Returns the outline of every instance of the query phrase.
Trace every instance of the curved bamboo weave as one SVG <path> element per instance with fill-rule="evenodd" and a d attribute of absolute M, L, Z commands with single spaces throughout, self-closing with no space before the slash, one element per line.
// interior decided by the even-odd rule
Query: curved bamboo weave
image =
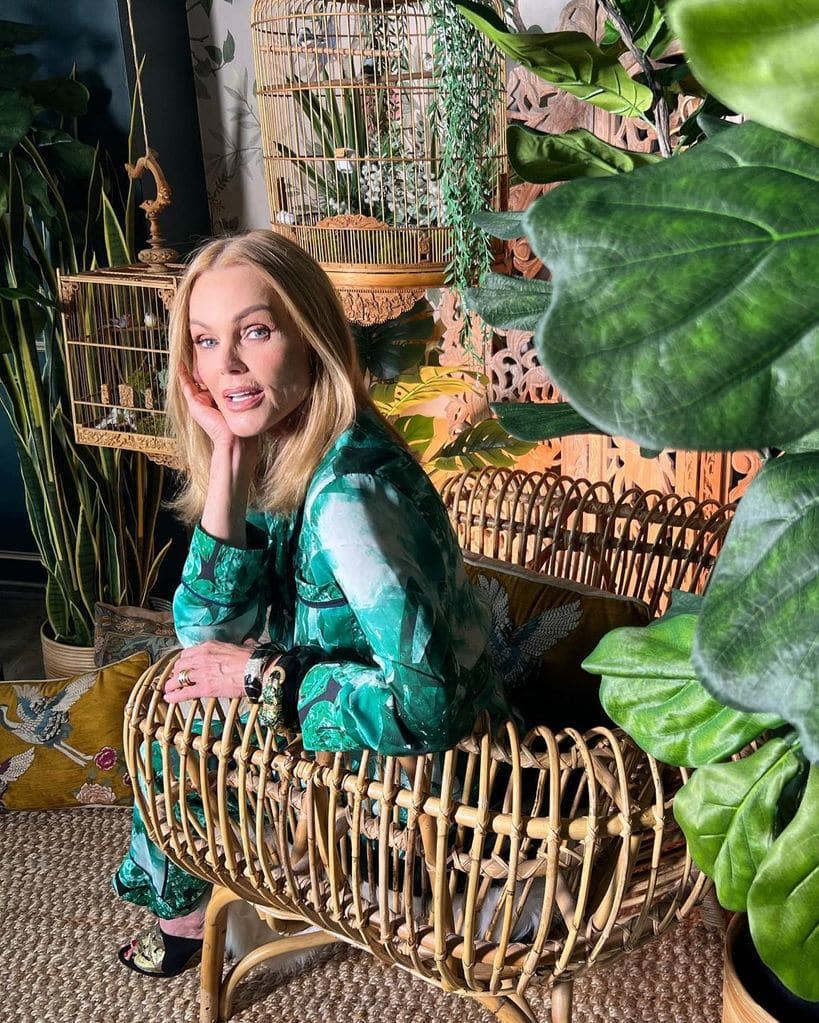
<path fill-rule="evenodd" d="M 552 1020 L 570 1020 L 572 977 L 647 941 L 690 911 L 708 884 L 694 869 L 670 805 L 687 772 L 655 762 L 619 730 L 535 729 L 522 738 L 512 724 L 493 737 L 481 720 L 469 738 L 447 753 L 396 759 L 364 750 L 361 756 L 304 753 L 295 736 L 277 736 L 257 723 L 257 709 L 238 701 L 196 701 L 171 709 L 160 696 L 173 664 L 173 654 L 147 671 L 133 692 L 126 715 L 126 755 L 131 775 L 139 781 L 136 800 L 153 840 L 183 868 L 220 886 L 211 901 L 202 970 L 202 1020 L 228 1019 L 233 989 L 252 966 L 270 956 L 335 940 L 353 944 L 448 991 L 475 998 L 508 1023 L 533 1019 L 525 994 L 533 979 L 553 983 Z M 647 594 L 658 607 L 682 578 L 702 587 L 732 510 L 642 494 L 606 500 L 606 486 L 554 476 L 496 471 L 466 473 L 442 489 L 464 546 L 588 582 L 604 581 L 608 589 Z M 249 900 L 287 937 L 251 954 L 222 979 L 225 908 L 234 897 Z M 609 561 L 596 573 L 591 565 L 604 551 Z M 321 932 L 295 933 L 314 924 Z"/>

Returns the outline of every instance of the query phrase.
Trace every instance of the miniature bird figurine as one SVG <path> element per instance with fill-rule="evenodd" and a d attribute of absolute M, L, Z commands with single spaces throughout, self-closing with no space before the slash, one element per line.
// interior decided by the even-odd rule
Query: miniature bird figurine
<path fill-rule="evenodd" d="M 96 683 L 96 672 L 91 672 L 74 680 L 63 690 L 52 696 L 43 696 L 40 686 L 23 684 L 13 685 L 17 696 L 16 721 L 8 716 L 8 705 L 0 705 L 0 724 L 24 742 L 55 749 L 77 764 L 84 765 L 93 757 L 82 753 L 64 741 L 70 729 L 68 710 Z"/>

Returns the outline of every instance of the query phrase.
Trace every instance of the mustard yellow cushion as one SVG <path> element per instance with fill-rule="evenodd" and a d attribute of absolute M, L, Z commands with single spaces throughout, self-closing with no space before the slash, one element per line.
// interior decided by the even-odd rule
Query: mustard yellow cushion
<path fill-rule="evenodd" d="M 491 653 L 505 684 L 508 697 L 527 728 L 544 724 L 555 729 L 570 726 L 583 729 L 608 722 L 598 699 L 599 677 L 587 673 L 579 666 L 605 633 L 617 627 L 646 625 L 651 618 L 647 605 L 636 598 L 623 597 L 478 555 L 465 554 L 466 573 L 487 598 L 492 610 Z"/>
<path fill-rule="evenodd" d="M 115 663 L 67 679 L 0 682 L 0 808 L 11 810 L 60 808 L 94 804 L 125 805 L 132 803 L 132 793 L 123 754 L 123 721 L 125 705 L 132 688 L 151 662 L 149 654 L 141 652 Z"/>

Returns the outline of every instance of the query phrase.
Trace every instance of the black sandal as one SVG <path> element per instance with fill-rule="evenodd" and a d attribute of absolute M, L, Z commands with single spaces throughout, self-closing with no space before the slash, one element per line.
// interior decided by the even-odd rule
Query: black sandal
<path fill-rule="evenodd" d="M 118 949 L 118 958 L 121 963 L 131 970 L 143 975 L 161 977 L 175 977 L 198 961 L 203 943 L 203 939 L 189 938 L 166 934 L 161 929 L 158 922 Z"/>

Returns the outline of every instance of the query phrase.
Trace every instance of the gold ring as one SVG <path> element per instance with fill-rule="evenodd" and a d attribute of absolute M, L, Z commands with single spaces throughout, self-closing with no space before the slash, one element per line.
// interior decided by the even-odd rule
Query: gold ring
<path fill-rule="evenodd" d="M 178 683 L 180 687 L 186 687 L 190 686 L 194 684 L 190 678 L 190 674 L 188 669 L 183 669 L 178 675 Z"/>

